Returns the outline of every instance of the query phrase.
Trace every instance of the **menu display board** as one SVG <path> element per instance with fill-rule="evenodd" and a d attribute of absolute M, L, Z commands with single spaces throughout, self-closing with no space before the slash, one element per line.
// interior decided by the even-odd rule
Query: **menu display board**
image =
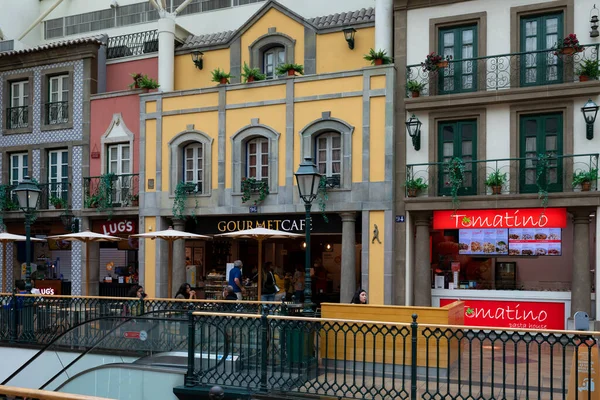
<path fill-rule="evenodd" d="M 509 255 L 520 256 L 560 256 L 562 253 L 561 228 L 531 228 L 529 229 L 509 229 Z"/>
<path fill-rule="evenodd" d="M 459 254 L 472 255 L 509 255 L 508 242 L 508 229 L 459 229 Z"/>

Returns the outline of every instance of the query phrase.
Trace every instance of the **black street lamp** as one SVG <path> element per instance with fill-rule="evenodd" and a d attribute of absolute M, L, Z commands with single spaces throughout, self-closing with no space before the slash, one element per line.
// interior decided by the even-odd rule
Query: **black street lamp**
<path fill-rule="evenodd" d="M 320 183 L 321 177 L 322 176 L 310 157 L 307 157 L 300 165 L 295 175 L 297 182 L 300 198 L 304 201 L 306 211 L 305 220 L 305 241 L 306 245 L 305 262 L 305 266 L 304 313 L 312 313 L 312 302 L 311 298 L 312 292 L 311 288 L 310 265 L 311 261 L 310 248 L 310 241 L 311 221 L 310 214 L 312 203 L 315 199 L 317 195 Z"/>
<path fill-rule="evenodd" d="M 586 123 L 586 137 L 588 140 L 592 140 L 594 135 L 594 123 L 596 119 L 597 114 L 600 107 L 596 103 L 589 99 L 581 109 Z"/>
<path fill-rule="evenodd" d="M 26 242 L 26 282 L 28 289 L 31 285 L 30 277 L 31 273 L 31 219 L 38 206 L 39 195 L 41 191 L 37 185 L 31 181 L 29 177 L 25 176 L 22 182 L 21 181 L 13 191 L 17 197 L 20 209 L 24 212 L 25 216 Z"/>

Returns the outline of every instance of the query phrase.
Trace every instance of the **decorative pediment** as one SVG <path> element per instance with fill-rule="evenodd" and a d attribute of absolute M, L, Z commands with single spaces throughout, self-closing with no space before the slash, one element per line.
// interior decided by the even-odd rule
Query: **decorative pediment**
<path fill-rule="evenodd" d="M 105 143 L 116 142 L 124 142 L 129 141 L 133 138 L 133 134 L 127 127 L 120 112 L 113 115 L 113 118 L 108 128 L 105 132 L 102 138 Z"/>

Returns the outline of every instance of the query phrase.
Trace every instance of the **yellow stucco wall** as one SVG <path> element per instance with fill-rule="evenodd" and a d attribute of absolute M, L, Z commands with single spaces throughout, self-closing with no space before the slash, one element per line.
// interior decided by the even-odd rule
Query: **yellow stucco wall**
<path fill-rule="evenodd" d="M 370 181 L 374 182 L 379 181 L 383 181 L 385 178 L 385 97 L 376 97 L 371 98 L 370 107 L 370 152 L 371 156 L 369 161 L 370 163 Z"/>
<path fill-rule="evenodd" d="M 147 180 L 154 179 L 155 181 L 156 175 L 156 120 L 146 120 L 146 160 L 145 171 Z M 150 192 L 155 192 L 156 182 L 153 189 L 150 189 L 146 183 L 147 182 L 140 182 L 146 186 L 145 191 Z"/>
<path fill-rule="evenodd" d="M 371 90 L 380 89 L 384 89 L 386 86 L 386 78 L 383 74 L 378 76 L 372 76 L 370 79 L 370 88 Z"/>
<path fill-rule="evenodd" d="M 241 38 L 242 60 L 242 66 L 244 62 L 250 64 L 249 46 L 258 38 L 268 33 L 268 29 L 272 27 L 276 27 L 278 33 L 286 34 L 296 40 L 295 45 L 295 63 L 300 64 L 304 64 L 304 26 L 275 9 L 271 9 L 244 33 Z"/>
<path fill-rule="evenodd" d="M 198 113 L 169 116 L 163 117 L 162 134 L 162 149 L 163 171 L 169 171 L 170 155 L 170 150 L 168 143 L 177 135 L 182 132 L 187 130 L 187 125 L 194 124 L 194 129 L 200 131 L 213 138 L 212 149 L 212 166 L 211 171 L 212 189 L 218 188 L 218 168 L 216 168 L 218 160 L 218 111 L 210 112 Z M 170 181 L 170 173 L 162 173 L 162 184 L 163 190 L 168 190 Z M 188 104 L 187 108 L 193 107 L 193 104 Z M 187 96 L 191 98 L 196 96 Z M 186 97 L 181 98 L 186 100 Z"/>
<path fill-rule="evenodd" d="M 151 113 L 156 112 L 157 106 L 156 101 L 146 102 L 145 112 L 147 113 Z"/>
<path fill-rule="evenodd" d="M 226 188 L 232 188 L 232 182 L 231 167 L 233 164 L 232 160 L 231 141 L 231 137 L 243 127 L 251 124 L 252 118 L 259 118 L 259 123 L 271 127 L 280 134 L 279 139 L 279 163 L 278 167 L 279 181 L 280 186 L 285 186 L 285 147 L 286 140 L 285 135 L 286 109 L 286 105 L 272 105 L 274 106 L 254 107 L 228 110 L 226 116 L 226 159 L 225 163 L 226 167 Z M 216 159 L 213 159 L 213 166 L 216 166 Z"/>
<path fill-rule="evenodd" d="M 299 132 L 307 125 L 312 122 L 321 118 L 324 111 L 330 111 L 333 118 L 340 119 L 355 127 L 352 137 L 352 182 L 358 182 L 362 181 L 362 137 L 363 133 L 362 126 L 362 97 L 347 98 L 327 100 L 304 102 L 295 104 L 295 119 L 294 124 L 295 140 L 299 141 Z M 301 145 L 295 145 L 294 152 L 294 165 L 298 166 L 300 164 L 301 150 Z"/>
<path fill-rule="evenodd" d="M 141 239 L 145 241 L 144 251 L 145 261 L 144 275 L 145 285 L 144 289 L 148 296 L 148 297 L 152 298 L 156 297 L 156 288 L 155 284 L 156 280 L 156 260 L 155 253 L 156 249 L 155 242 L 149 239 Z M 152 230 L 156 231 L 156 217 L 145 217 L 144 232 L 150 232 Z"/>
<path fill-rule="evenodd" d="M 175 57 L 174 72 L 175 70 L 174 90 L 183 90 L 214 86 L 218 84 L 211 81 L 212 77 L 212 71 L 218 67 L 226 72 L 230 72 L 230 53 L 228 48 L 204 52 L 203 60 L 204 64 L 202 70 L 197 69 L 193 62 L 190 54 L 179 55 Z"/>
<path fill-rule="evenodd" d="M 247 88 L 242 90 L 231 90 L 227 92 L 227 104 L 238 104 L 250 102 L 254 102 L 274 100 L 285 100 L 286 94 L 286 84 L 281 84 L 277 85 L 257 88 L 252 88 L 251 85 Z"/>
<path fill-rule="evenodd" d="M 183 96 L 172 97 L 163 99 L 163 111 L 182 110 L 192 108 L 200 108 L 205 107 L 218 106 L 219 95 L 216 91 L 212 93 L 206 93 L 197 95 Z"/>
<path fill-rule="evenodd" d="M 335 72 L 359 69 L 370 65 L 369 61 L 364 60 L 363 56 L 368 53 L 370 48 L 374 47 L 374 42 L 375 28 L 358 29 L 355 35 L 355 48 L 350 50 L 345 40 L 343 32 L 338 32 L 317 35 L 317 73 L 320 74 L 330 72 Z"/>
<path fill-rule="evenodd" d="M 310 96 L 336 93 L 340 93 L 362 91 L 363 87 L 363 76 L 354 76 L 352 77 L 341 78 L 304 82 L 295 83 L 294 94 L 295 98 Z"/>
<path fill-rule="evenodd" d="M 369 237 L 371 239 L 374 228 L 374 224 L 377 224 L 379 232 L 379 237 L 381 244 L 377 242 L 373 243 L 369 242 L 369 282 L 368 295 L 370 304 L 379 305 L 384 304 L 384 244 L 386 239 L 384 234 L 385 230 L 385 222 L 384 211 L 369 211 L 369 225 L 366 229 L 370 232 Z"/>

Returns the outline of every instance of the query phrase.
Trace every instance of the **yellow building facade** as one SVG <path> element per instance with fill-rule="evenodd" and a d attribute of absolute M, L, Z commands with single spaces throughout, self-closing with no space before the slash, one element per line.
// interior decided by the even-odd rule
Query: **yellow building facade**
<path fill-rule="evenodd" d="M 304 234 L 304 205 L 299 198 L 294 174 L 303 160 L 310 157 L 325 176 L 322 189 L 312 208 L 312 263 L 318 267 L 314 298 L 321 301 L 348 301 L 358 286 L 368 290 L 371 304 L 392 304 L 392 280 L 394 131 L 393 120 L 394 67 L 390 66 L 372 66 L 362 58 L 374 45 L 374 10 L 367 10 L 351 20 L 325 18 L 305 19 L 274 1 L 269 1 L 238 30 L 189 38 L 175 53 L 175 92 L 148 94 L 141 96 L 140 191 L 140 222 L 143 231 L 163 230 L 169 226 L 201 234 L 212 235 L 260 226 Z M 209 287 L 206 275 L 224 276 L 228 264 L 239 258 L 244 262 L 244 275 L 249 277 L 257 263 L 257 243 L 250 240 L 229 241 L 216 238 L 210 242 L 175 241 L 173 290 L 192 276 L 185 264 L 195 265 L 196 281 L 191 286 Z M 167 243 L 147 241 L 140 246 L 140 270 L 143 283 L 150 296 L 167 296 Z M 304 242 L 299 239 L 266 241 L 263 245 L 263 261 L 271 261 L 282 274 L 304 269 Z M 273 71 L 278 63 L 293 63 L 304 66 L 304 75 L 278 76 Z M 244 64 L 270 75 L 266 80 L 244 83 L 240 79 Z M 218 68 L 233 75 L 228 85 L 211 82 L 212 71 Z M 349 48 L 342 30 L 351 27 L 355 29 L 354 49 Z M 201 70 L 192 59 L 202 59 Z M 206 288 L 205 295 L 209 299 L 213 293 Z"/>

